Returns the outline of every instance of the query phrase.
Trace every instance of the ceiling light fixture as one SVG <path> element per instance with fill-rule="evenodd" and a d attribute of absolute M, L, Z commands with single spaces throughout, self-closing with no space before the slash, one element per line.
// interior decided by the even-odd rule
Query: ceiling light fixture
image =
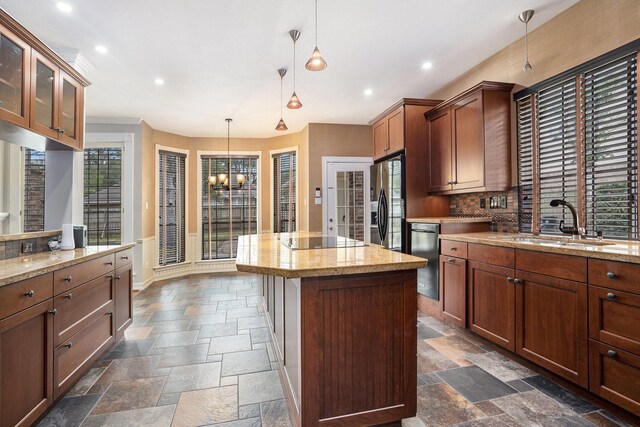
<path fill-rule="evenodd" d="M 318 35 L 318 0 L 315 0 L 315 47 L 310 57 L 305 66 L 306 69 L 310 71 L 321 71 L 327 68 L 327 64 L 323 57 L 322 57 L 318 48 L 318 41 L 317 43 Z"/>
<path fill-rule="evenodd" d="M 69 4 L 64 2 L 58 2 L 56 5 L 59 10 L 65 13 L 70 13 L 73 11 L 73 7 Z"/>
<path fill-rule="evenodd" d="M 432 62 L 425 62 L 422 64 L 422 68 L 425 70 L 428 70 L 432 68 L 433 66 Z"/>
<path fill-rule="evenodd" d="M 525 62 L 523 68 L 523 72 L 527 72 L 532 70 L 532 66 L 529 62 L 528 53 L 528 23 L 534 15 L 534 10 L 526 10 L 519 14 L 518 18 L 521 22 L 525 23 Z"/>
<path fill-rule="evenodd" d="M 231 117 L 224 120 L 227 122 L 228 130 L 227 142 L 228 174 L 224 173 L 220 173 L 216 176 L 211 174 L 208 177 L 208 182 L 210 188 L 216 185 L 216 183 L 220 183 L 221 189 L 228 191 L 232 188 L 229 181 L 229 177 L 231 176 L 231 164 L 232 160 L 230 154 L 230 124 L 232 121 Z M 240 190 L 242 189 L 246 179 L 245 175 L 241 173 L 236 174 L 236 179 L 238 186 L 232 189 L 236 190 Z"/>
<path fill-rule="evenodd" d="M 108 53 L 108 49 L 105 46 L 101 45 L 96 45 L 95 47 L 95 51 L 102 54 L 106 54 Z"/>
<path fill-rule="evenodd" d="M 161 86 L 165 84 L 164 80 L 160 78 L 156 78 L 154 81 L 155 84 L 159 86 Z"/>
<path fill-rule="evenodd" d="M 364 95 L 369 96 L 371 96 L 373 93 L 373 89 L 369 88 L 368 88 L 364 90 Z"/>
<path fill-rule="evenodd" d="M 283 103 L 282 97 L 283 93 L 283 78 L 286 74 L 287 70 L 286 68 L 281 68 L 277 70 L 277 71 L 280 77 L 281 83 L 280 97 L 280 101 L 281 117 L 275 129 L 275 130 L 280 131 L 284 131 L 288 130 L 288 128 L 285 123 L 283 119 L 282 109 Z"/>
<path fill-rule="evenodd" d="M 300 36 L 300 30 L 290 30 L 289 33 L 290 36 L 293 41 L 293 47 L 294 45 L 293 52 L 294 52 L 293 57 L 293 93 L 287 105 L 287 108 L 292 109 L 298 109 L 302 107 L 302 104 L 298 97 L 296 93 L 296 71 L 295 56 L 296 48 L 295 50 L 296 43 Z"/>

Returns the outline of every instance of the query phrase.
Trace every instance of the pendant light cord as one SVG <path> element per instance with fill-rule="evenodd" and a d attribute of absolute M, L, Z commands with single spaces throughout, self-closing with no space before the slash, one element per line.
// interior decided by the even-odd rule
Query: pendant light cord
<path fill-rule="evenodd" d="M 231 182 L 231 167 L 230 148 L 230 121 L 227 121 L 228 125 L 228 173 L 229 185 Z"/>
<path fill-rule="evenodd" d="M 316 0 L 315 3 L 315 44 L 317 48 L 318 42 L 318 0 Z"/>
<path fill-rule="evenodd" d="M 280 95 L 281 95 L 280 99 L 281 114 L 281 118 L 282 120 L 283 110 L 283 78 L 281 75 L 281 91 Z"/>
<path fill-rule="evenodd" d="M 294 40 L 293 43 L 294 43 L 293 62 L 293 70 L 294 86 L 293 91 L 295 94 L 296 84 L 296 65 L 295 61 L 296 57 L 296 40 Z"/>
<path fill-rule="evenodd" d="M 525 22 L 525 59 L 528 63 L 528 22 L 529 21 Z"/>

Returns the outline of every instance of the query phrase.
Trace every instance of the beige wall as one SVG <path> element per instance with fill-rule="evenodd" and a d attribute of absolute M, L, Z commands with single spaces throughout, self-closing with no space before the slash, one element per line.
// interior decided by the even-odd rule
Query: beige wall
<path fill-rule="evenodd" d="M 372 156 L 371 126 L 319 124 L 310 124 L 300 132 L 267 139 L 231 138 L 230 145 L 231 151 L 252 152 L 259 152 L 261 157 L 259 183 L 261 194 L 261 230 L 271 230 L 270 202 L 271 196 L 270 153 L 272 151 L 298 147 L 299 218 L 298 230 L 322 230 L 322 207 L 309 204 L 309 196 L 316 187 L 322 187 L 321 156 Z M 227 151 L 227 138 L 190 138 L 153 129 L 143 122 L 143 162 L 142 205 L 144 210 L 147 201 L 149 209 L 144 211 L 143 220 L 143 238 L 155 236 L 156 172 L 156 145 L 175 148 L 189 151 L 188 170 L 188 195 L 187 199 L 188 219 L 188 233 L 196 233 L 198 229 L 197 214 L 199 205 L 198 188 L 198 151 Z"/>

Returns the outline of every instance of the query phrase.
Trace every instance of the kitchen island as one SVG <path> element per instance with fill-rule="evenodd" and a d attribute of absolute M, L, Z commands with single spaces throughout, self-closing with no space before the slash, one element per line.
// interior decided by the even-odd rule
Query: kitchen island
<path fill-rule="evenodd" d="M 297 232 L 293 233 L 251 235 L 239 237 L 236 265 L 239 271 L 263 275 L 263 292 L 268 321 L 293 422 L 298 426 L 360 426 L 399 423 L 401 419 L 416 416 L 416 330 L 417 314 L 416 291 L 416 269 L 427 265 L 423 259 L 387 250 L 377 245 L 362 246 L 353 240 L 324 238 L 320 233 Z"/>

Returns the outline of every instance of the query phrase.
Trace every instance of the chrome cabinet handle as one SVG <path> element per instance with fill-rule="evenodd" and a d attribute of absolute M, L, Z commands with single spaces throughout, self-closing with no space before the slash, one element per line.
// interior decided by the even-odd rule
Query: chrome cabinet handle
<path fill-rule="evenodd" d="M 64 278 L 64 281 L 71 282 L 72 280 L 72 276 L 68 276 Z"/>
<path fill-rule="evenodd" d="M 106 262 L 106 265 L 111 265 L 112 267 L 113 263 L 114 262 Z"/>
<path fill-rule="evenodd" d="M 30 290 L 24 294 L 27 297 L 32 298 L 35 294 L 36 293 L 32 290 Z"/>
<path fill-rule="evenodd" d="M 70 300 L 72 299 L 72 294 L 70 293 L 66 295 L 65 294 L 64 298 Z"/>
<path fill-rule="evenodd" d="M 613 272 L 607 272 L 607 278 L 610 279 L 614 279 L 618 276 Z"/>
<path fill-rule="evenodd" d="M 59 132 L 62 134 L 65 134 L 65 130 L 63 128 L 59 128 L 58 131 Z"/>
<path fill-rule="evenodd" d="M 617 297 L 615 293 L 610 292 L 608 293 L 607 294 L 607 298 L 613 300 L 611 299 L 615 299 Z"/>
<path fill-rule="evenodd" d="M 121 276 L 117 276 L 116 275 L 115 280 L 120 280 L 121 278 Z"/>
<path fill-rule="evenodd" d="M 453 251 L 457 251 L 457 247 L 451 247 L 450 250 Z"/>
<path fill-rule="evenodd" d="M 522 283 L 521 279 L 515 278 L 514 281 L 515 284 L 518 285 Z"/>
<path fill-rule="evenodd" d="M 121 259 L 126 260 L 130 259 L 129 258 L 128 256 L 122 256 Z"/>
<path fill-rule="evenodd" d="M 608 356 L 613 358 L 617 356 L 617 352 L 613 350 L 608 350 L 607 354 Z"/>
<path fill-rule="evenodd" d="M 114 275 L 109 275 L 105 277 L 109 278 L 107 279 L 114 279 Z"/>
<path fill-rule="evenodd" d="M 507 277 L 507 281 L 511 283 L 512 282 L 514 282 L 514 278 L 511 277 Z"/>
<path fill-rule="evenodd" d="M 66 344 L 65 343 L 65 347 L 69 349 L 70 348 L 74 345 L 72 344 L 74 343 L 70 342 Z"/>
<path fill-rule="evenodd" d="M 53 310 L 49 311 L 49 315 L 50 314 L 55 316 L 57 313 L 57 309 L 53 308 L 55 309 L 51 309 Z"/>
<path fill-rule="evenodd" d="M 448 258 L 448 262 L 451 263 L 455 263 L 455 259 L 453 258 Z"/>
<path fill-rule="evenodd" d="M 335 228 L 333 226 L 329 226 L 329 230 L 333 230 Z"/>

